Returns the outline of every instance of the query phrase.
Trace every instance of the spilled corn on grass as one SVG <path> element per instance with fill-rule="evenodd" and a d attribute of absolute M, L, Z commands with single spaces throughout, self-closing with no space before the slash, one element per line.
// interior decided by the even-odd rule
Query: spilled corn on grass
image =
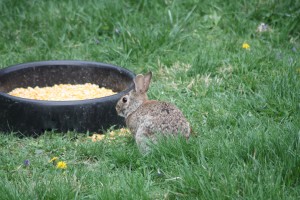
<path fill-rule="evenodd" d="M 80 100 L 98 98 L 109 96 L 115 94 L 111 89 L 109 89 L 102 87 L 100 88 L 98 85 L 89 83 L 84 83 L 86 84 L 77 84 L 73 85 L 69 84 L 57 84 L 51 87 L 39 87 L 37 86 L 33 88 L 32 87 L 24 88 L 17 88 L 8 93 L 9 94 L 13 96 L 30 99 L 39 100 L 59 101 Z"/>
<path fill-rule="evenodd" d="M 122 128 L 118 130 L 114 130 L 107 132 L 109 133 L 103 134 L 96 134 L 96 133 L 91 136 L 88 136 L 88 138 L 92 140 L 94 142 L 100 141 L 103 140 L 113 140 L 117 138 L 124 137 L 130 137 L 131 135 L 130 131 L 126 128 Z"/>

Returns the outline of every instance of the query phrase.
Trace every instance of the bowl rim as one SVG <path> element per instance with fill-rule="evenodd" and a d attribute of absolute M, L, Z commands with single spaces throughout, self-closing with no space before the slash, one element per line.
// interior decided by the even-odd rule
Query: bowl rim
<path fill-rule="evenodd" d="M 48 61 L 38 61 L 22 63 L 10 66 L 0 69 L 0 77 L 5 74 L 18 70 L 25 69 L 33 67 L 39 67 L 51 65 L 53 66 L 58 65 L 71 65 L 75 66 L 90 65 L 95 65 L 98 67 L 109 68 L 113 68 L 113 69 L 123 73 L 124 71 L 128 75 L 134 78 L 135 74 L 131 71 L 125 68 L 118 66 L 106 63 L 92 61 L 74 60 L 50 60 Z M 131 90 L 133 89 L 134 84 L 132 83 L 129 88 L 120 92 L 116 94 L 99 98 L 88 99 L 82 100 L 60 101 L 38 100 L 19 97 L 14 96 L 4 92 L 0 92 L 0 96 L 3 96 L 5 98 L 11 99 L 15 101 L 34 104 L 38 105 L 55 106 L 73 106 L 87 104 L 99 103 L 118 100 L 120 98 Z"/>

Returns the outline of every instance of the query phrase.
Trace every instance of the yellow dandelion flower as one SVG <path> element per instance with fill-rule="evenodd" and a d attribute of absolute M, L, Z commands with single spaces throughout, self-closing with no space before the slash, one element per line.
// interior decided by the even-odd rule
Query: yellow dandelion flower
<path fill-rule="evenodd" d="M 54 162 L 58 160 L 58 157 L 54 157 L 48 162 L 50 163 Z"/>
<path fill-rule="evenodd" d="M 244 42 L 242 46 L 243 49 L 249 49 L 250 47 L 250 45 L 249 44 Z"/>
<path fill-rule="evenodd" d="M 67 167 L 67 166 L 66 162 L 60 161 L 59 161 L 56 166 L 56 168 L 61 169 L 66 169 Z"/>

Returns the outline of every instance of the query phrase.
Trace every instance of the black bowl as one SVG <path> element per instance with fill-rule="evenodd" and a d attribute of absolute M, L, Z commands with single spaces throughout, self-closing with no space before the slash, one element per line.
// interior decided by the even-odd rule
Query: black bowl
<path fill-rule="evenodd" d="M 47 131 L 55 130 L 59 132 L 75 131 L 80 132 L 98 132 L 113 126 L 120 127 L 124 125 L 124 119 L 118 116 L 115 110 L 115 106 L 120 97 L 132 89 L 134 85 L 133 80 L 135 74 L 128 70 L 120 67 L 96 62 L 76 61 L 41 61 L 16 65 L 0 70 L 0 131 L 5 132 L 16 132 L 26 136 L 34 136 L 39 135 Z M 50 101 L 26 99 L 13 96 L 6 94 L 15 88 L 24 87 L 36 87 L 52 86 L 55 84 L 77 84 L 92 83 L 103 87 L 110 88 L 118 94 L 101 98 L 73 101 Z"/>

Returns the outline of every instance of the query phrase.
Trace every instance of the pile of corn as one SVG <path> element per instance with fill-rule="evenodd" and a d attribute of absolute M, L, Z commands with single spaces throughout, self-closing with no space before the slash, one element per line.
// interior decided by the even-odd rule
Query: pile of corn
<path fill-rule="evenodd" d="M 74 85 L 68 84 L 61 84 L 55 85 L 51 87 L 37 87 L 31 88 L 33 87 L 23 88 L 17 88 L 8 93 L 8 94 L 19 97 L 30 99 L 38 100 L 59 101 L 82 100 L 88 99 L 99 98 L 106 96 L 109 96 L 115 94 L 111 89 L 107 89 L 103 87 L 101 89 L 98 85 L 89 83 L 84 83 L 86 84 L 78 84 Z"/>

